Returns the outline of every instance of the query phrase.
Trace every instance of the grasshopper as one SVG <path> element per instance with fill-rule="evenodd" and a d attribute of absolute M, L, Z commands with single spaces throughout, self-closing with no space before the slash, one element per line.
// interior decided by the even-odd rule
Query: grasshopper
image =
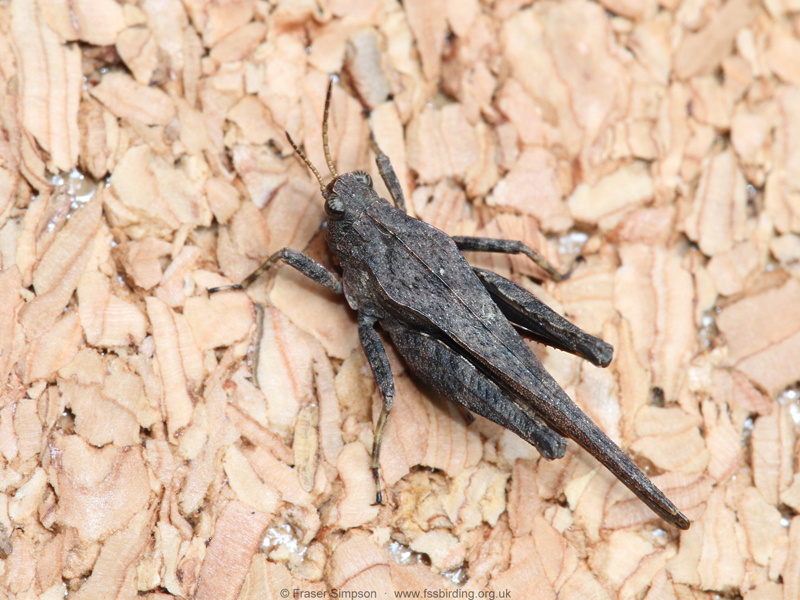
<path fill-rule="evenodd" d="M 567 437 L 573 439 L 606 467 L 660 517 L 681 529 L 688 529 L 691 523 L 647 477 L 636 464 L 569 398 L 524 342 L 521 335 L 581 357 L 602 368 L 612 361 L 613 347 L 562 318 L 527 290 L 493 272 L 469 266 L 461 251 L 479 251 L 527 255 L 556 281 L 565 278 L 532 249 L 518 241 L 472 237 L 453 237 L 406 214 L 403 192 L 390 161 L 372 138 L 379 172 L 394 200 L 394 206 L 375 192 L 370 175 L 363 171 L 337 174 L 327 142 L 332 80 L 327 89 L 322 129 L 323 149 L 333 180 L 326 185 L 319 172 L 287 133 L 289 143 L 318 180 L 327 216 L 327 243 L 341 265 L 342 279 L 309 257 L 288 247 L 277 252 L 240 284 L 208 290 L 245 289 L 281 260 L 336 293 L 343 293 L 350 307 L 358 313 L 359 337 L 383 400 L 374 435 L 371 466 L 377 487 L 377 503 L 382 501 L 379 459 L 382 439 L 395 394 L 393 377 L 385 348 L 375 328 L 378 324 L 388 335 L 414 375 L 453 402 L 508 429 L 534 446 L 547 461 L 564 457 Z"/>

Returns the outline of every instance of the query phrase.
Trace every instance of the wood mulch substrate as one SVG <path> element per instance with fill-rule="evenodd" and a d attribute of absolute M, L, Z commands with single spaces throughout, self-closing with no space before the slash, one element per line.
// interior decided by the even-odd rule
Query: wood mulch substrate
<path fill-rule="evenodd" d="M 162 599 L 176 597 L 222 600 L 276 598 L 337 590 L 375 597 L 416 590 L 465 598 L 486 589 L 509 598 L 798 600 L 800 593 L 800 58 L 800 5 L 797 0 L 494 0 L 144 0 L 0 0 L 0 377 L 0 598 Z M 555 350 L 534 347 L 548 369 L 590 416 L 635 459 L 694 523 L 685 533 L 663 524 L 589 455 L 571 443 L 564 459 L 548 463 L 519 438 L 480 418 L 470 425 L 459 410 L 419 389 L 389 346 L 398 392 L 382 450 L 387 503 L 376 507 L 368 456 L 380 402 L 346 302 L 287 268 L 278 269 L 248 291 L 207 295 L 207 288 L 240 281 L 275 250 L 291 245 L 331 265 L 321 229 L 324 214 L 317 184 L 284 139 L 286 129 L 322 169 L 321 120 L 327 80 L 335 72 L 330 138 L 337 170 L 373 169 L 370 127 L 400 176 L 413 214 L 451 233 L 522 239 L 564 269 L 583 256 L 569 281 L 549 283 L 526 258 L 471 254 L 470 261 L 510 276 L 585 329 L 614 344 L 615 360 L 604 370 Z"/>

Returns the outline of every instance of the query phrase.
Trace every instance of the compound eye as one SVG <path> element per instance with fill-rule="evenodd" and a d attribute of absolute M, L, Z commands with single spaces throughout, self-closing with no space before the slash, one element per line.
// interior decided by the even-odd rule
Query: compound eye
<path fill-rule="evenodd" d="M 326 213 L 331 220 L 339 220 L 344 216 L 345 210 L 344 204 L 340 197 L 336 194 L 332 194 L 327 197 L 324 207 Z"/>
<path fill-rule="evenodd" d="M 364 171 L 357 170 L 353 172 L 355 179 L 360 183 L 368 187 L 372 187 L 372 180 L 370 175 Z"/>

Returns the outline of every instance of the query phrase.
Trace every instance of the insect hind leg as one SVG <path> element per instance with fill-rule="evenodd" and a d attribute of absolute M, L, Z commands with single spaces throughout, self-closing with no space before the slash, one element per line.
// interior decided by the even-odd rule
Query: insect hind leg
<path fill-rule="evenodd" d="M 441 394 L 470 411 L 480 415 L 514 432 L 536 448 L 544 458 L 551 460 L 563 457 L 566 449 L 566 440 L 544 422 L 538 414 L 519 397 L 500 387 L 485 373 L 442 340 L 429 334 L 408 328 L 397 322 L 382 322 L 382 326 L 389 332 L 397 349 L 416 375 Z"/>
<path fill-rule="evenodd" d="M 522 335 L 544 344 L 581 357 L 600 367 L 607 367 L 613 356 L 613 349 L 611 345 L 600 339 L 587 333 L 554 311 L 530 292 L 509 280 L 491 271 L 474 267 L 473 270 L 498 306 L 512 324 L 520 328 Z"/>

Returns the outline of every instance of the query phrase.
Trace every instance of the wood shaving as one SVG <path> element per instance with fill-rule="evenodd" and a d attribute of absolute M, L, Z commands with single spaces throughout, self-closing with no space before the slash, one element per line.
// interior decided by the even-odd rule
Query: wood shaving
<path fill-rule="evenodd" d="M 796 1 L 468 0 L 280 0 L 10 0 L 0 3 L 0 372 L 0 598 L 251 599 L 342 592 L 440 591 L 558 599 L 800 599 L 800 44 Z M 343 300 L 289 268 L 278 268 L 247 290 L 208 295 L 207 289 L 239 282 L 283 246 L 301 250 L 334 270 L 321 227 L 325 216 L 316 181 L 285 140 L 287 130 L 321 172 L 328 173 L 320 141 L 325 88 L 330 74 L 340 75 L 333 92 L 328 140 L 337 171 L 369 171 L 379 194 L 388 195 L 375 167 L 370 131 L 394 164 L 410 213 L 449 233 L 521 239 L 565 272 L 582 255 L 569 279 L 555 284 L 525 257 L 469 253 L 468 261 L 510 277 L 581 327 L 615 345 L 615 360 L 603 371 L 556 350 L 531 346 L 559 383 L 693 521 L 685 533 L 668 528 L 587 453 L 571 443 L 562 460 L 547 462 L 518 437 L 478 416 L 475 421 L 416 382 L 387 340 L 397 391 L 381 454 L 385 506 L 376 506 L 370 451 L 381 401 L 360 346 L 354 314 Z"/>

